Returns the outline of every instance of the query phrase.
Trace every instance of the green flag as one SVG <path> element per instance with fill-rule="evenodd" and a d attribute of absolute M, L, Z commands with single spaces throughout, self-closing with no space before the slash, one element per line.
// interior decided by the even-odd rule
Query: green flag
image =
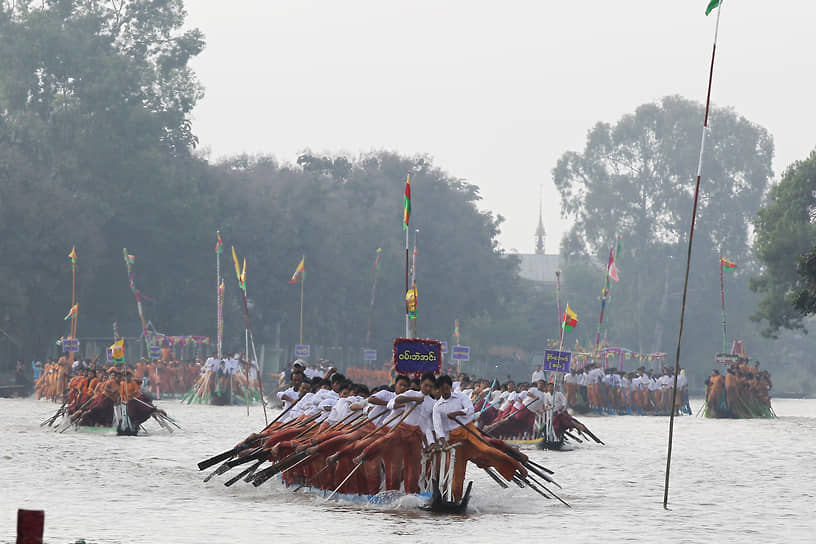
<path fill-rule="evenodd" d="M 705 12 L 706 16 L 710 14 L 711 10 L 712 11 L 720 5 L 720 0 L 710 0 L 707 7 Z"/>

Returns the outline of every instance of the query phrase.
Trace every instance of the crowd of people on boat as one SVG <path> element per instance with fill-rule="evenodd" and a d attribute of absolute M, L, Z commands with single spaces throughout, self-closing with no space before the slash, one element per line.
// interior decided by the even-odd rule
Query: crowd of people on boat
<path fill-rule="evenodd" d="M 212 402 L 222 404 L 230 404 L 235 399 L 253 402 L 262 400 L 260 376 L 260 371 L 256 361 L 247 357 L 241 352 L 228 357 L 219 357 L 214 352 L 200 367 L 197 377 L 185 398 L 188 403 Z"/>
<path fill-rule="evenodd" d="M 418 378 L 398 374 L 391 385 L 369 388 L 365 385 L 351 382 L 332 367 L 322 376 L 309 379 L 304 372 L 304 365 L 295 363 L 290 374 L 290 387 L 276 394 L 283 407 L 282 417 L 259 433 L 254 433 L 235 446 L 236 459 L 231 462 L 234 467 L 244 462 L 273 462 L 273 466 L 258 472 L 250 468 L 248 477 L 257 485 L 280 472 L 284 483 L 360 495 L 372 495 L 385 490 L 397 490 L 413 494 L 427 489 L 434 474 L 431 467 L 434 455 L 455 449 L 455 454 L 445 457 L 451 472 L 451 491 L 455 501 L 462 498 L 466 464 L 469 460 L 489 471 L 494 479 L 526 481 L 531 477 L 526 455 L 486 431 L 480 416 L 486 416 L 484 422 L 498 422 L 498 409 L 484 404 L 494 394 L 487 380 L 453 379 L 447 375 L 424 374 Z M 481 407 L 494 409 L 490 413 Z"/>
<path fill-rule="evenodd" d="M 772 385 L 770 374 L 765 370 L 760 370 L 758 361 L 751 365 L 746 362 L 743 361 L 728 365 L 723 375 L 715 368 L 706 380 L 706 416 L 717 418 L 768 418 L 775 417 L 770 402 L 770 392 Z"/>
<path fill-rule="evenodd" d="M 564 377 L 564 390 L 568 407 L 576 413 L 589 413 L 625 415 L 671 415 L 674 380 L 673 369 L 666 367 L 660 372 L 642 367 L 634 371 L 628 372 L 611 368 L 604 368 L 597 364 L 590 364 L 581 369 L 574 369 Z M 688 379 L 683 369 L 677 376 L 677 396 L 674 406 L 675 414 L 691 414 L 688 393 Z"/>
<path fill-rule="evenodd" d="M 116 427 L 120 433 L 136 434 L 144 422 L 153 417 L 160 421 L 161 426 L 166 426 L 165 420 L 169 419 L 164 411 L 156 407 L 148 394 L 142 391 L 133 370 L 125 364 L 119 364 L 104 368 L 94 368 L 80 367 L 70 378 L 65 387 L 65 394 L 61 406 L 48 422 L 49 426 L 60 418 L 60 426 L 64 429 L 71 425 L 86 426 Z"/>
<path fill-rule="evenodd" d="M 158 399 L 169 396 L 178 396 L 188 392 L 201 372 L 201 360 L 186 361 L 141 359 L 133 366 L 133 379 L 138 381 L 142 390 L 151 394 Z M 37 398 L 44 398 L 61 403 L 66 393 L 69 381 L 81 372 L 102 375 L 106 369 L 98 359 L 78 358 L 74 360 L 67 354 L 57 359 L 49 359 L 46 363 L 35 362 L 35 387 Z"/>

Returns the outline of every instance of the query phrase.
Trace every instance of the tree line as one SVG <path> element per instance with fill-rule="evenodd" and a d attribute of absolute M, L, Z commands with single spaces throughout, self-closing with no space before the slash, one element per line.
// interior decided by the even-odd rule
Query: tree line
<path fill-rule="evenodd" d="M 385 353 L 404 327 L 404 232 L 401 228 L 402 194 L 406 176 L 411 175 L 414 203 L 409 235 L 418 237 L 419 336 L 450 340 L 455 319 L 460 319 L 463 340 L 486 365 L 491 345 L 540 352 L 558 333 L 554 291 L 519 277 L 518 258 L 503 251 L 498 242 L 503 217 L 479 209 L 480 188 L 434 166 L 432 158 L 381 151 L 352 156 L 323 156 L 304 151 L 295 164 L 280 163 L 271 155 L 234 157 L 214 163 L 198 151 L 190 113 L 204 92 L 189 63 L 206 45 L 201 31 L 184 28 L 185 11 L 181 0 L 107 2 L 78 0 L 0 3 L 0 71 L 0 302 L 0 351 L 6 359 L 40 357 L 67 328 L 63 317 L 70 306 L 71 270 L 67 254 L 75 244 L 79 255 L 80 336 L 108 336 L 115 320 L 129 337 L 141 332 L 120 249 L 136 256 L 135 279 L 140 290 L 154 301 L 144 303 L 147 316 L 162 333 L 215 335 L 215 231 L 220 230 L 226 249 L 222 265 L 226 282 L 225 335 L 228 350 L 242 346 L 243 306 L 231 272 L 230 245 L 247 258 L 247 286 L 256 338 L 292 345 L 298 338 L 299 289 L 287 283 L 301 257 L 305 257 L 304 341 L 316 345 L 363 346 L 370 320 L 372 345 Z M 674 351 L 702 106 L 672 95 L 640 107 L 616 122 L 592 126 L 582 152 L 565 152 L 552 171 L 565 214 L 574 221 L 561 246 L 563 300 L 579 313 L 580 325 L 566 340 L 593 346 L 608 251 L 620 235 L 624 248 L 616 258 L 621 281 L 613 284 L 602 331 L 608 342 L 641 352 Z M 706 374 L 722 344 L 719 292 L 719 255 L 739 264 L 725 279 L 729 339 L 745 339 L 749 352 L 784 373 L 803 361 L 808 350 L 800 332 L 784 332 L 804 325 L 802 315 L 813 311 L 813 262 L 813 243 L 814 155 L 790 167 L 777 185 L 772 185 L 773 140 L 768 131 L 729 109 L 714 108 L 703 170 L 703 181 L 689 295 L 684 367 Z M 375 303 L 369 314 L 377 248 L 382 248 Z"/>

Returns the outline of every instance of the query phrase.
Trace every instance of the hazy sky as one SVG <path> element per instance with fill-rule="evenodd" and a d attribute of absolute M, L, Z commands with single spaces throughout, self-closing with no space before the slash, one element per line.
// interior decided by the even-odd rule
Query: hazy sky
<path fill-rule="evenodd" d="M 639 105 L 673 93 L 704 102 L 716 14 L 704 17 L 707 0 L 460 1 L 330 0 L 186 0 L 190 24 L 205 32 L 208 47 L 192 64 L 207 91 L 194 113 L 194 129 L 213 160 L 237 153 L 271 153 L 280 160 L 293 163 L 301 150 L 355 155 L 382 148 L 408 154 L 428 153 L 444 169 L 481 187 L 482 206 L 506 217 L 501 240 L 504 249 L 531 252 L 537 219 L 539 186 L 543 188 L 547 252 L 555 252 L 569 222 L 560 217 L 560 200 L 550 173 L 561 153 L 583 149 L 587 131 L 599 120 L 614 122 Z M 816 93 L 816 38 L 812 31 L 816 1 L 725 0 L 723 7 L 712 100 L 715 105 L 729 107 L 772 132 L 776 147 L 774 170 L 778 178 L 787 164 L 805 157 L 816 146 L 814 104 Z"/>

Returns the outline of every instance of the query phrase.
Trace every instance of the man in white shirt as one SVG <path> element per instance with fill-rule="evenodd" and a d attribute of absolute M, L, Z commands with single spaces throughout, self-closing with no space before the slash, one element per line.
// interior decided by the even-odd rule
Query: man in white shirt
<path fill-rule="evenodd" d="M 546 372 L 542 370 L 542 365 L 538 365 L 535 370 L 532 374 L 531 382 L 536 383 L 541 380 L 546 380 Z"/>
<path fill-rule="evenodd" d="M 482 435 L 473 422 L 473 406 L 469 398 L 452 392 L 452 381 L 448 375 L 442 375 L 437 380 L 441 396 L 434 405 L 433 412 L 434 431 L 437 437 L 439 445 L 444 447 L 448 442 L 453 443 L 462 442 L 456 451 L 452 482 L 454 500 L 461 500 L 463 491 L 467 460 L 472 460 L 481 466 L 492 466 L 508 481 L 512 481 L 514 475 L 517 471 L 525 478 L 528 472 L 520 463 L 505 453 L 507 446 L 501 441 Z"/>
<path fill-rule="evenodd" d="M 298 370 L 293 370 L 291 376 L 291 386 L 285 390 L 277 393 L 277 397 L 281 401 L 283 410 L 285 410 L 299 398 L 299 392 L 301 385 L 303 382 L 303 374 Z"/>
<path fill-rule="evenodd" d="M 423 443 L 434 443 L 433 434 L 432 416 L 434 401 L 430 396 L 436 384 L 435 376 L 429 372 L 422 375 L 420 383 L 420 391 L 406 390 L 395 396 L 388 402 L 389 414 L 388 419 L 396 418 L 388 425 L 395 428 L 366 447 L 354 461 L 357 462 L 382 456 L 386 467 L 386 490 L 398 490 L 403 483 L 405 493 L 419 493 L 419 480 L 422 469 L 421 458 Z"/>

